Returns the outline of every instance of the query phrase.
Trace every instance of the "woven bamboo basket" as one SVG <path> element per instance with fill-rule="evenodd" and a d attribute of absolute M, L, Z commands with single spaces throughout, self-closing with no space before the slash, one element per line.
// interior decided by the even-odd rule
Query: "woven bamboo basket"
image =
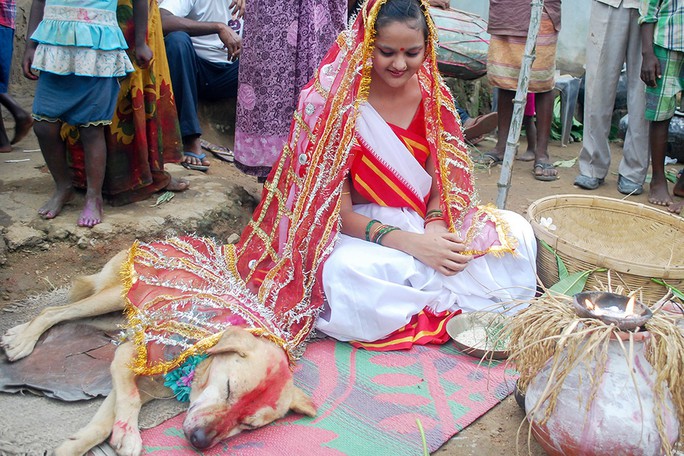
<path fill-rule="evenodd" d="M 612 287 L 621 284 L 629 291 L 642 290 L 644 303 L 652 303 L 663 297 L 667 291 L 665 287 L 653 282 L 650 278 L 659 278 L 680 289 L 684 289 L 684 218 L 641 204 L 604 197 L 573 195 L 557 195 L 540 199 L 530 205 L 528 213 L 536 238 L 549 244 L 562 259 L 570 273 L 598 268 L 610 269 Z M 559 278 L 555 255 L 539 244 L 537 259 L 538 274 L 543 285 L 548 287 L 558 282 Z M 608 284 L 607 272 L 593 272 L 588 278 L 586 289 L 590 290 Z M 557 229 L 551 230 L 541 225 L 541 217 L 550 218 Z"/>

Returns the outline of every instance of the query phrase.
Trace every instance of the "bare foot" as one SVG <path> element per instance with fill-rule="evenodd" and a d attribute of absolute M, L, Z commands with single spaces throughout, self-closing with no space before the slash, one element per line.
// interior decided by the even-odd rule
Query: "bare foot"
<path fill-rule="evenodd" d="M 677 180 L 673 189 L 673 194 L 676 196 L 680 197 L 684 197 L 684 169 L 679 172 L 677 176 Z"/>
<path fill-rule="evenodd" d="M 103 204 L 101 198 L 90 197 L 86 197 L 86 202 L 83 210 L 77 222 L 78 226 L 85 227 L 92 227 L 100 223 L 101 223 L 103 215 Z"/>
<path fill-rule="evenodd" d="M 664 181 L 651 181 L 650 188 L 648 197 L 648 201 L 652 204 L 663 206 L 669 206 L 673 204 L 673 200 L 668 191 L 667 182 L 663 180 Z"/>
<path fill-rule="evenodd" d="M 44 219 L 53 219 L 60 213 L 64 205 L 68 203 L 73 197 L 73 187 L 69 187 L 65 189 L 57 189 L 50 199 L 37 211 Z"/>
<path fill-rule="evenodd" d="M 26 136 L 32 127 L 34 122 L 33 118 L 29 116 L 24 117 L 16 119 L 15 130 L 14 138 L 11 140 L 11 144 L 16 144 Z"/>
<path fill-rule="evenodd" d="M 182 163 L 195 166 L 203 166 L 207 167 L 210 166 L 210 161 L 206 159 L 206 154 L 202 152 L 201 145 L 200 136 L 191 136 L 189 137 L 183 137 L 183 141 L 184 155 Z"/>
<path fill-rule="evenodd" d="M 682 214 L 682 210 L 684 210 L 684 201 L 677 201 L 679 202 L 674 202 L 668 206 L 668 211 L 672 213 L 678 214 Z"/>
<path fill-rule="evenodd" d="M 191 186 L 188 180 L 180 178 L 171 177 L 170 181 L 165 188 L 165 190 L 175 192 L 182 192 L 186 190 Z"/>
<path fill-rule="evenodd" d="M 528 150 L 521 155 L 520 156 L 516 156 L 516 160 L 527 162 L 534 161 L 536 157 L 535 152 L 532 150 Z"/>

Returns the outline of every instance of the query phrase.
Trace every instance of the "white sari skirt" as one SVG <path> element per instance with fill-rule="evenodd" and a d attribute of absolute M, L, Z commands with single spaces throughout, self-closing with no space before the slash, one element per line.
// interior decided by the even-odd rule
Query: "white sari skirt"
<path fill-rule="evenodd" d="M 401 251 L 341 234 L 323 269 L 323 285 L 327 302 L 316 323 L 318 330 L 338 340 L 370 342 L 382 339 L 406 324 L 426 307 L 435 313 L 450 310 L 476 311 L 483 310 L 505 311 L 521 301 L 528 301 L 534 297 L 536 288 L 536 242 L 531 225 L 521 216 L 509 211 L 499 211 L 510 228 L 509 235 L 517 239 L 518 245 L 514 254 L 507 253 L 502 256 L 489 254 L 473 259 L 463 271 L 453 276 L 447 277 Z M 411 232 L 422 233 L 424 219 L 413 210 L 385 207 L 374 204 L 354 205 L 355 212 Z"/>

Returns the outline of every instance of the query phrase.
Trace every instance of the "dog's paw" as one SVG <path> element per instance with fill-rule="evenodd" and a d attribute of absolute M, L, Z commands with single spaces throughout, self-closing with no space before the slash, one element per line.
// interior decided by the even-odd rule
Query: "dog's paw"
<path fill-rule="evenodd" d="M 117 421 L 113 427 L 111 436 L 109 442 L 110 446 L 114 449 L 119 456 L 139 456 L 142 452 L 142 440 L 138 429 L 123 421 Z"/>
<path fill-rule="evenodd" d="M 4 349 L 7 356 L 10 361 L 16 361 L 29 355 L 33 350 L 37 341 L 38 337 L 32 337 L 26 332 L 30 323 L 24 323 L 24 324 L 16 326 L 8 330 L 0 340 L 0 344 Z"/>

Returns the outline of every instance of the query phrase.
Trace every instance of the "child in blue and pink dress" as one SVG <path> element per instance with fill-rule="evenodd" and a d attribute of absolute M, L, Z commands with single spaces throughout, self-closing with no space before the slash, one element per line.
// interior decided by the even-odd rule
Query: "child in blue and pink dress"
<path fill-rule="evenodd" d="M 119 79 L 135 70 L 125 51 L 127 44 L 117 22 L 116 12 L 117 0 L 34 0 L 29 18 L 27 43 L 22 66 L 26 78 L 38 80 L 33 107 L 34 128 L 43 156 L 55 182 L 56 189 L 51 198 L 37 212 L 47 220 L 56 217 L 73 195 L 72 176 L 66 157 L 66 148 L 60 134 L 63 121 L 77 127 L 84 147 L 87 182 L 86 201 L 78 220 L 78 226 L 91 227 L 101 222 L 103 214 L 102 190 L 107 152 L 103 126 L 111 124 L 119 89 Z M 136 63 L 142 68 L 148 67 L 153 54 L 146 43 L 147 25 L 147 0 L 133 0 Z M 31 69 L 40 70 L 39 78 Z"/>

